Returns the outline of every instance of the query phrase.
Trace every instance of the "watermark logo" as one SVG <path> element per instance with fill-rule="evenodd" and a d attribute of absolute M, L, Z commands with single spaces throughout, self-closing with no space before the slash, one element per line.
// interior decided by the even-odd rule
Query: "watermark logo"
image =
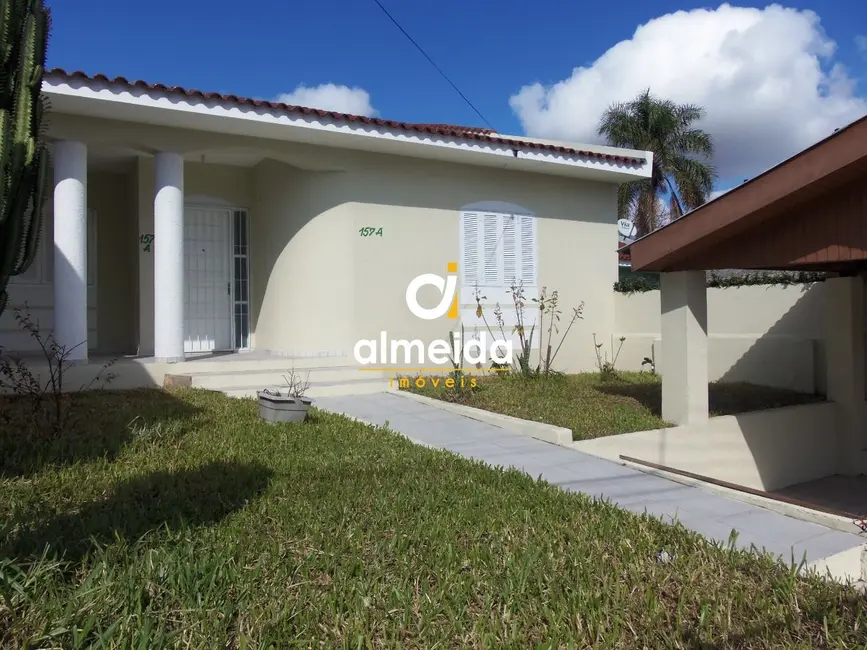
<path fill-rule="evenodd" d="M 447 278 L 430 273 L 417 276 L 408 285 L 405 297 L 407 306 L 413 315 L 424 320 L 434 320 L 446 316 L 450 319 L 457 319 L 458 311 L 457 280 L 457 263 L 451 261 L 447 266 Z M 442 295 L 441 302 L 434 308 L 423 308 L 418 301 L 418 292 L 424 285 L 431 285 L 437 288 Z"/>
<path fill-rule="evenodd" d="M 361 366 L 390 366 L 390 370 L 415 371 L 450 369 L 452 363 L 463 361 L 477 368 L 486 368 L 492 365 L 512 365 L 513 342 L 509 340 L 494 339 L 489 342 L 488 332 L 482 331 L 465 341 L 459 332 L 452 332 L 450 340 L 436 339 L 427 344 L 418 339 L 408 340 L 404 339 L 390 340 L 387 331 L 381 331 L 379 340 L 365 339 L 356 342 L 353 352 L 355 359 Z M 421 320 L 430 321 L 445 317 L 450 320 L 458 320 L 457 262 L 449 262 L 446 277 L 431 273 L 422 274 L 412 279 L 408 285 L 405 294 L 406 305 L 411 313 Z M 440 302 L 433 308 L 423 307 L 418 300 L 418 294 L 421 288 L 428 285 L 435 287 L 441 294 Z M 418 368 L 395 367 L 418 363 Z"/>

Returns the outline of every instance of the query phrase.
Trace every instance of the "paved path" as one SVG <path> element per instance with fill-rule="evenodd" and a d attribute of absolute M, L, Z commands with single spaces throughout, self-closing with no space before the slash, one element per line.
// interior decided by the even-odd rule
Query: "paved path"
<path fill-rule="evenodd" d="M 483 461 L 493 466 L 515 467 L 567 490 L 611 500 L 623 508 L 639 513 L 646 511 L 667 521 L 676 516 L 683 525 L 711 539 L 727 543 L 733 528 L 738 534 L 735 546 L 747 549 L 754 545 L 781 556 L 784 561 L 800 561 L 805 552 L 810 563 L 867 542 L 857 535 L 832 530 L 819 525 L 788 517 L 766 509 L 638 471 L 585 453 L 514 434 L 509 431 L 393 394 L 379 393 L 373 395 L 323 397 L 316 400 L 316 407 L 350 416 L 377 425 L 386 424 L 419 444 L 452 451 L 466 457 Z"/>

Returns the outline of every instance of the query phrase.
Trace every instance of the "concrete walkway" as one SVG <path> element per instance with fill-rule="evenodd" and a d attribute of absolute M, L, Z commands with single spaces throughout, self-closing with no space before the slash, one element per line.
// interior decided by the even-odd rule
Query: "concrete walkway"
<path fill-rule="evenodd" d="M 728 543 L 732 529 L 738 533 L 735 545 L 740 548 L 756 547 L 778 555 L 786 562 L 800 562 L 805 552 L 808 562 L 813 562 L 859 546 L 867 541 L 856 535 L 832 530 L 819 525 L 788 517 L 769 510 L 628 468 L 610 461 L 527 437 L 394 394 L 380 393 L 371 395 L 323 397 L 316 400 L 315 406 L 377 425 L 386 424 L 419 444 L 452 451 L 468 458 L 480 460 L 494 466 L 515 467 L 567 490 L 610 500 L 621 507 L 637 513 L 647 512 L 668 521 L 675 517 L 685 526 L 713 540 Z"/>

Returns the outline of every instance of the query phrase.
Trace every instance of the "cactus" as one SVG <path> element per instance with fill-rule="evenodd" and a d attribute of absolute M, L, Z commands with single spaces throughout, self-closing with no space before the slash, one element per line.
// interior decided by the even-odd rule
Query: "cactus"
<path fill-rule="evenodd" d="M 24 272 L 31 264 L 37 251 L 41 231 L 44 194 L 49 164 L 48 151 L 42 139 L 45 99 L 41 92 L 50 22 L 49 12 L 40 0 L 0 0 L 0 279 L 0 315 L 8 302 L 7 287 L 10 277 Z"/>

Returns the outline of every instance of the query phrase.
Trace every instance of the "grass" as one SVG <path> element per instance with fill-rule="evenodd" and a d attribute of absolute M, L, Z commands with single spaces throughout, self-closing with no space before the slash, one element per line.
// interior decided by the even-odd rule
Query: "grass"
<path fill-rule="evenodd" d="M 429 383 L 422 389 L 412 388 L 413 392 L 519 418 L 565 427 L 572 430 L 574 441 L 671 426 L 661 418 L 661 381 L 658 375 L 647 373 L 621 372 L 616 379 L 602 380 L 598 373 L 553 376 L 547 379 L 522 380 L 514 377 L 479 377 L 476 389 L 462 391 L 448 390 L 441 384 L 435 388 Z M 709 403 L 711 416 L 726 415 L 812 402 L 821 398 L 792 391 L 742 383 L 709 383 Z"/>
<path fill-rule="evenodd" d="M 790 568 L 744 552 L 728 552 L 683 529 L 560 490 L 516 471 L 500 471 L 449 453 L 417 447 L 395 433 L 316 411 L 308 424 L 270 426 L 259 421 L 254 403 L 190 389 L 172 393 L 149 391 L 87 394 L 75 397 L 76 425 L 57 440 L 40 442 L 22 403 L 0 405 L 20 417 L 0 433 L 0 574 L 0 647 L 211 648 L 392 648 L 854 647 L 867 642 L 865 601 L 851 589 L 813 577 L 801 578 Z M 660 548 L 674 556 L 669 563 L 655 561 Z"/>

